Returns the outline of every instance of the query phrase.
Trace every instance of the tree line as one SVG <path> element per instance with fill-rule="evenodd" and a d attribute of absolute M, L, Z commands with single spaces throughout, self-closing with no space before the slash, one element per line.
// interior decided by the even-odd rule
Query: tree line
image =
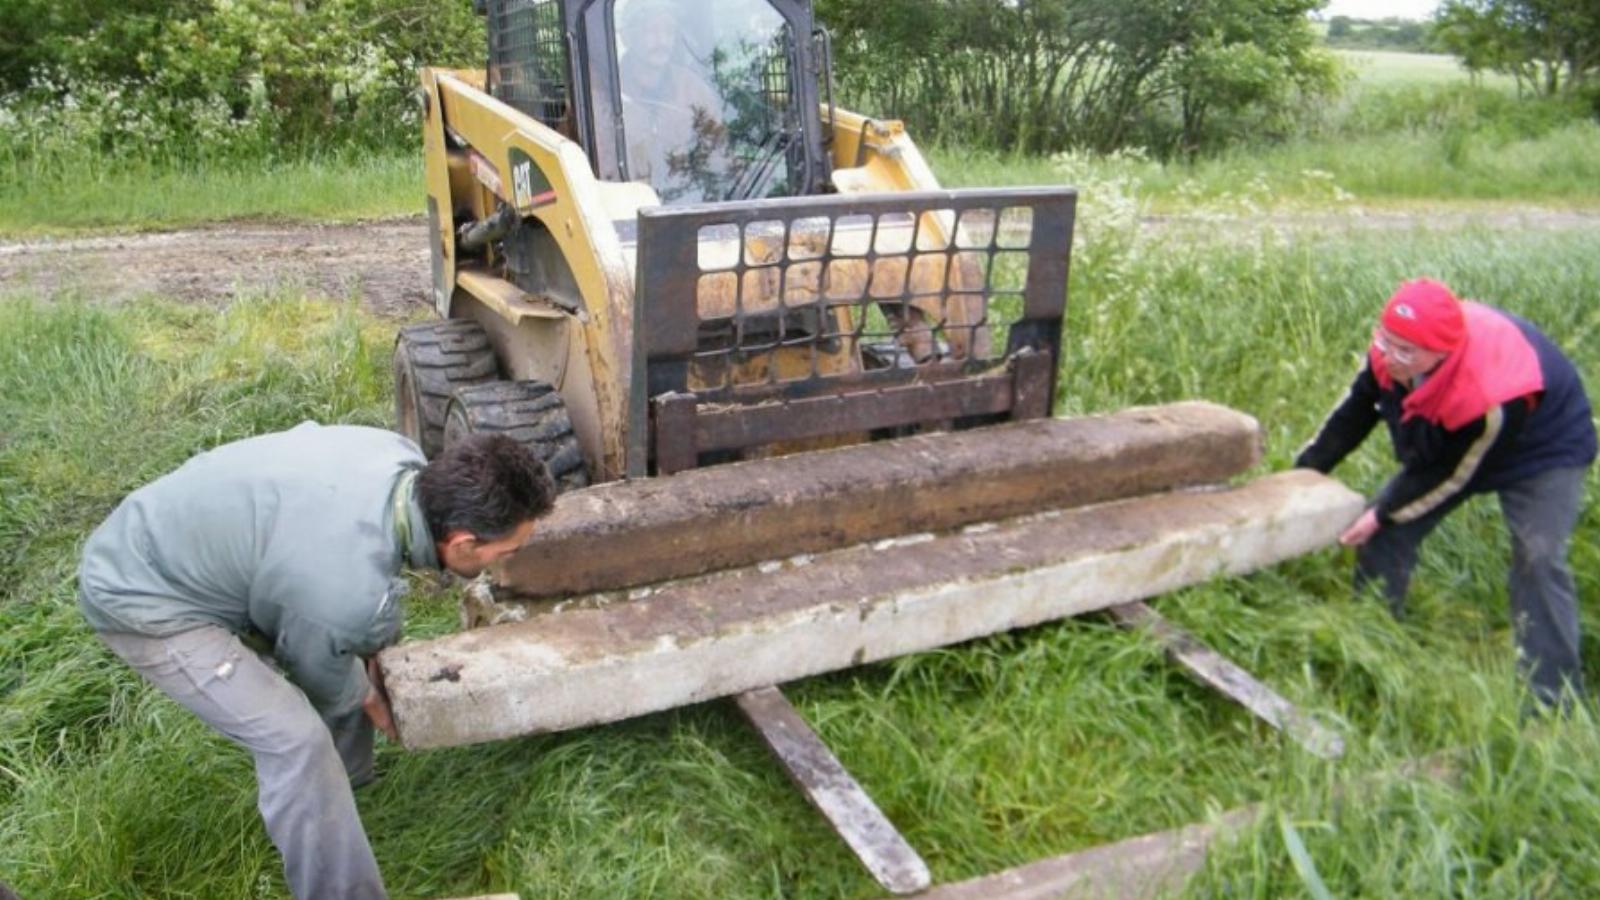
<path fill-rule="evenodd" d="M 1513 77 L 1520 88 L 1549 96 L 1587 94 L 1600 114 L 1600 0 L 1446 0 L 1437 15 L 1434 27 L 1437 46 L 1460 57 L 1469 71 L 1496 71 Z"/>
<path fill-rule="evenodd" d="M 1163 155 L 1192 153 L 1287 131 L 1298 115 L 1338 88 L 1338 68 L 1309 21 L 1323 0 L 816 0 L 817 17 L 832 32 L 837 94 L 846 105 L 872 115 L 906 119 L 922 140 L 1030 152 L 1139 146 Z M 8 0 L 0 5 L 0 152 L 27 153 L 77 141 L 109 154 L 188 156 L 234 149 L 253 156 L 342 147 L 415 145 L 415 70 L 425 64 L 481 66 L 485 55 L 484 25 L 467 0 Z M 1535 90 L 1552 93 L 1588 90 L 1600 65 L 1600 0 L 1448 0 L 1434 26 L 1435 38 L 1476 70 L 1505 71 Z"/>
<path fill-rule="evenodd" d="M 0 4 L 0 111 L 13 110 L 13 130 L 43 142 L 65 136 L 94 140 L 106 153 L 146 153 L 153 147 L 181 159 L 190 151 L 238 148 L 253 154 L 327 147 L 415 141 L 416 68 L 426 64 L 482 65 L 485 43 L 482 22 L 466 0 L 7 0 Z"/>
<path fill-rule="evenodd" d="M 1336 87 L 1334 60 L 1319 48 L 1308 17 L 1321 0 L 817 0 L 818 15 L 832 31 L 839 77 L 847 101 L 875 113 L 907 119 L 937 139 L 1032 152 L 1077 148 L 1105 150 L 1134 144 L 1159 152 L 1192 152 L 1248 134 L 1269 130 L 1307 96 L 1328 93 Z"/>
<path fill-rule="evenodd" d="M 1432 50 L 1430 25 L 1426 22 L 1395 18 L 1376 20 L 1361 19 L 1349 16 L 1337 15 L 1329 18 L 1325 37 L 1328 47 L 1343 49 L 1368 50 L 1384 50 L 1408 52 L 1428 52 Z"/>

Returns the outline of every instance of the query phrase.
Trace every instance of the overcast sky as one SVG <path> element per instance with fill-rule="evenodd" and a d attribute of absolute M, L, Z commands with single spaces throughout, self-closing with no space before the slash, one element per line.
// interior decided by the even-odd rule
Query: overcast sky
<path fill-rule="evenodd" d="M 1439 0 L 1331 0 L 1323 13 L 1325 19 L 1339 14 L 1356 18 L 1377 19 L 1392 16 L 1397 16 L 1421 20 L 1429 18 L 1439 4 Z"/>

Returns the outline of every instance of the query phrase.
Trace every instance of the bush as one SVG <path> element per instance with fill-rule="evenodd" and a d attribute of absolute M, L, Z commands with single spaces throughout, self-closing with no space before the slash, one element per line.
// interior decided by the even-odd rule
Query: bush
<path fill-rule="evenodd" d="M 1306 14 L 1318 4 L 1307 0 L 1264 5 L 1246 0 L 1206 0 L 1182 5 L 1146 0 L 1124 3 L 1082 0 L 1007 3 L 994 0 L 818 0 L 818 18 L 833 31 L 842 102 L 865 113 L 907 119 L 926 139 L 1026 154 L 1078 149 L 1105 151 L 1139 144 L 1160 155 L 1200 150 L 1244 139 L 1282 121 L 1282 114 L 1338 87 L 1331 58 L 1318 48 Z"/>
<path fill-rule="evenodd" d="M 87 154 L 110 163 L 129 158 L 175 162 L 288 155 L 334 147 L 410 145 L 414 141 L 416 68 L 426 64 L 467 65 L 482 61 L 485 45 L 482 24 L 463 0 L 205 0 L 182 3 L 99 7 L 90 1 L 84 16 L 38 14 L 23 25 L 28 67 L 0 66 L 0 159 L 42 160 Z M 0 26 L 24 17 L 14 9 L 0 15 Z"/>

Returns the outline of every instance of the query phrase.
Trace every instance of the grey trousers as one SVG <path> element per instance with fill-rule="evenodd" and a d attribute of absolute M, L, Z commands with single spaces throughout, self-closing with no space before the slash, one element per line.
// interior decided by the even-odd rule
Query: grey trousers
<path fill-rule="evenodd" d="M 1578 695 L 1583 690 L 1575 582 L 1567 562 L 1568 545 L 1580 511 L 1587 468 L 1571 467 L 1545 471 L 1498 491 L 1500 503 L 1511 536 L 1512 560 L 1509 576 L 1509 595 L 1519 654 L 1519 665 L 1537 698 L 1546 703 L 1558 703 L 1566 686 Z M 1358 551 L 1355 584 L 1359 591 L 1374 581 L 1381 582 L 1382 591 L 1396 617 L 1404 614 L 1404 600 L 1422 541 L 1465 497 L 1459 494 L 1424 517 L 1407 523 L 1384 526 Z"/>
<path fill-rule="evenodd" d="M 372 728 L 361 709 L 325 722 L 302 692 L 228 630 L 209 625 L 163 638 L 101 632 L 101 639 L 144 678 L 254 756 L 258 785 L 258 806 L 269 836 L 282 855 L 287 882 L 298 900 L 330 898 L 384 898 L 386 894 L 378 867 L 358 815 L 351 786 L 372 779 Z"/>

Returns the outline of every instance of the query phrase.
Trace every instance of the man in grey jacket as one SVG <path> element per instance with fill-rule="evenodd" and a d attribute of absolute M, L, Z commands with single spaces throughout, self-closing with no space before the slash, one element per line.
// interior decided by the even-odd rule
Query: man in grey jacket
<path fill-rule="evenodd" d="M 520 546 L 553 503 L 556 490 L 544 466 L 527 449 L 503 436 L 476 435 L 447 448 L 430 464 L 406 438 L 379 429 L 311 424 L 218 447 L 128 496 L 86 542 L 79 574 L 81 610 L 106 644 L 146 679 L 255 756 L 259 805 L 268 834 L 283 856 L 287 881 L 298 899 L 384 897 L 382 879 L 356 809 L 351 788 L 373 780 L 373 726 L 394 734 L 386 702 L 370 682 L 366 661 L 400 636 L 401 568 L 444 568 L 469 578 Z M 267 647 L 270 662 L 240 640 Z"/>

